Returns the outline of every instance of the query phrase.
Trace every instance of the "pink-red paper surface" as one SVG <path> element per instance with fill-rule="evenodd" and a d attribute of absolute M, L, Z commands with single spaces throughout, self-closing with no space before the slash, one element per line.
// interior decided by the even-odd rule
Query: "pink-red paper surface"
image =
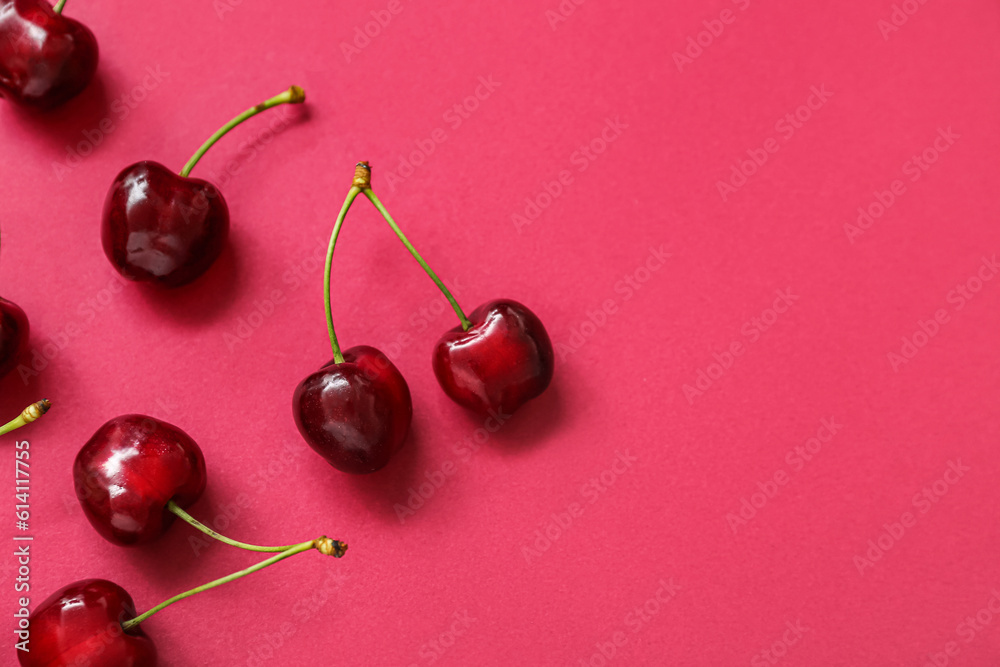
<path fill-rule="evenodd" d="M 157 545 L 127 551 L 104 542 L 86 521 L 72 491 L 71 460 L 100 423 L 136 411 L 179 425 L 200 443 L 208 462 L 208 492 L 190 511 L 227 535 L 252 542 L 292 543 L 326 533 L 351 544 L 341 562 L 308 554 L 168 609 L 144 624 L 167 665 L 586 665 L 991 666 L 1000 658 L 998 398 L 1000 6 L 987 0 L 778 3 L 757 0 L 497 3 L 435 2 L 278 3 L 248 0 L 100 3 L 71 0 L 64 11 L 92 27 L 102 47 L 98 79 L 82 96 L 51 116 L 34 117 L 0 105 L 1 295 L 23 306 L 32 323 L 32 356 L 0 385 L 4 421 L 41 396 L 56 403 L 48 417 L 17 434 L 31 443 L 30 531 L 14 528 L 14 437 L 0 451 L 0 519 L 4 665 L 14 661 L 15 535 L 31 534 L 30 603 L 73 580 L 103 576 L 124 585 L 143 610 L 180 591 L 256 562 L 258 556 L 202 541 L 191 528 L 176 524 Z M 432 345 L 456 318 L 368 202 L 359 199 L 344 228 L 334 267 L 333 309 L 342 343 L 377 345 L 396 361 L 413 393 L 414 423 L 407 446 L 387 469 L 369 477 L 344 476 L 306 447 L 290 418 L 293 387 L 330 358 L 321 293 L 324 246 L 358 159 L 373 162 L 375 191 L 468 310 L 493 297 L 514 297 L 542 317 L 558 351 L 552 388 L 498 428 L 469 415 L 444 397 L 429 368 Z M 207 136 L 232 116 L 294 83 L 308 91 L 305 108 L 281 107 L 246 123 L 213 148 L 193 172 L 221 186 L 233 215 L 231 246 L 202 281 L 173 293 L 121 281 L 100 250 L 99 221 L 106 190 L 119 169 L 144 158 L 179 168 Z"/>

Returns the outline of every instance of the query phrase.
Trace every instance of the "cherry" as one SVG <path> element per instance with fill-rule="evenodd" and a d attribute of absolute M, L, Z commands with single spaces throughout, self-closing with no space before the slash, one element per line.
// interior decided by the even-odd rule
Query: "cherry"
<path fill-rule="evenodd" d="M 357 166 L 354 181 L 335 224 L 328 249 L 324 280 L 324 296 L 328 330 L 334 359 L 300 382 L 293 395 L 293 415 L 299 431 L 308 444 L 338 470 L 355 474 L 371 473 L 384 467 L 404 443 L 412 418 L 412 404 L 409 389 L 402 375 L 382 352 L 370 346 L 355 346 L 342 353 L 334 329 L 330 296 L 330 278 L 334 248 L 347 213 L 354 200 L 367 185 L 370 174 L 366 162 Z"/>
<path fill-rule="evenodd" d="M 484 414 L 491 412 L 509 415 L 527 401 L 541 394 L 549 385 L 553 376 L 554 352 L 548 334 L 537 316 L 520 303 L 508 300 L 494 300 L 480 306 L 469 316 L 472 326 L 468 329 L 458 326 L 445 333 L 435 347 L 432 359 L 433 368 L 439 383 L 447 395 L 459 404 Z"/>
<path fill-rule="evenodd" d="M 165 287 L 176 287 L 189 283 L 204 273 L 220 255 L 228 237 L 230 222 L 228 207 L 220 192 L 205 180 L 178 176 L 160 163 L 143 161 L 126 168 L 115 179 L 105 204 L 102 229 L 102 242 L 106 254 L 121 275 L 130 280 L 149 282 Z"/>
<path fill-rule="evenodd" d="M 127 279 L 173 288 L 189 283 L 203 274 L 220 255 L 228 238 L 230 223 L 228 207 L 219 190 L 205 180 L 189 177 L 190 172 L 205 153 L 225 134 L 249 118 L 280 104 L 299 104 L 305 101 L 304 90 L 293 85 L 290 89 L 242 113 L 224 126 L 205 142 L 177 175 L 157 162 L 142 161 L 125 168 L 116 176 L 105 201 L 102 219 L 102 243 L 106 255 L 118 272 Z"/>
<path fill-rule="evenodd" d="M 180 507 L 190 506 L 200 497 L 206 486 L 205 462 L 200 448 L 188 435 L 176 427 L 154 418 L 133 414 L 118 417 L 101 426 L 79 452 L 74 462 L 73 473 L 76 494 L 88 519 L 97 531 L 110 542 L 124 546 L 148 543 L 163 534 L 173 521 L 175 515 L 168 506 L 171 502 Z"/>
<path fill-rule="evenodd" d="M 132 599 L 122 587 L 109 581 L 98 579 L 89 579 L 70 584 L 58 590 L 38 605 L 29 617 L 29 634 L 19 635 L 18 658 L 22 667 L 68 667 L 83 664 L 108 667 L 151 667 L 157 664 L 157 651 L 152 641 L 139 626 L 124 632 L 121 624 L 136 617 L 136 610 Z"/>
<path fill-rule="evenodd" d="M 17 365 L 18 361 L 27 350 L 29 339 L 29 323 L 27 317 L 21 308 L 9 301 L 0 298 L 0 378 L 12 371 Z"/>
<path fill-rule="evenodd" d="M 98 64 L 98 45 L 92 32 L 78 21 L 64 17 L 61 12 L 66 0 L 61 0 L 54 8 L 45 0 L 0 0 L 0 96 L 20 106 L 41 110 L 51 109 L 67 101 L 82 91 L 92 80 Z"/>
<path fill-rule="evenodd" d="M 357 474 L 370 473 L 383 468 L 404 443 L 412 417 L 412 404 L 408 387 L 402 375 L 381 351 L 369 346 L 357 346 L 344 351 L 342 362 L 332 361 L 302 381 L 295 390 L 293 401 L 295 422 L 300 432 L 310 446 L 339 471 Z"/>
<path fill-rule="evenodd" d="M 541 394 L 549 385 L 553 376 L 554 354 L 550 339 L 540 319 L 525 306 L 511 300 L 496 300 L 485 303 L 474 311 L 471 320 L 466 316 L 453 296 L 408 240 L 369 186 L 362 191 L 381 214 L 400 240 L 448 300 L 459 319 L 460 326 L 445 333 L 434 349 L 432 364 L 438 381 L 447 395 L 461 405 L 484 414 L 495 412 L 510 415 L 525 402 Z"/>

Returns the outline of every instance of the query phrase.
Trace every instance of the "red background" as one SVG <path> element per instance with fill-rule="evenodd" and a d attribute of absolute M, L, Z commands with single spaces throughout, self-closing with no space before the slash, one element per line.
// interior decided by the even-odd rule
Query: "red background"
<path fill-rule="evenodd" d="M 556 3 L 283 3 L 262 0 L 107 4 L 71 0 L 65 12 L 92 27 L 102 48 L 98 81 L 65 109 L 40 119 L 0 105 L 3 249 L 0 290 L 32 319 L 32 347 L 49 360 L 25 385 L 15 373 L 0 384 L 4 416 L 45 395 L 56 403 L 48 418 L 21 432 L 32 449 L 32 602 L 74 579 L 105 576 L 128 588 L 140 608 L 255 561 L 256 556 L 216 545 L 195 552 L 191 529 L 178 524 L 156 546 L 126 551 L 104 542 L 87 523 L 72 492 L 71 463 L 80 446 L 107 418 L 139 411 L 179 425 L 200 443 L 208 462 L 209 490 L 191 512 L 238 539 L 281 544 L 328 533 L 352 545 L 342 562 L 305 554 L 249 579 L 177 605 L 145 623 L 167 665 L 294 664 L 326 658 L 348 665 L 602 664 L 601 645 L 618 664 L 751 665 L 804 665 L 921 665 L 953 644 L 949 665 L 993 665 L 1000 652 L 1000 623 L 988 606 L 997 587 L 997 331 L 1000 285 L 989 266 L 1000 246 L 997 212 L 1000 7 L 985 0 L 902 3 L 894 17 L 894 3 L 628 2 Z M 318 260 L 358 159 L 372 160 L 376 192 L 468 310 L 495 296 L 519 299 L 541 316 L 559 350 L 555 384 L 474 452 L 461 443 L 483 425 L 444 397 L 430 373 L 430 348 L 455 319 L 367 201 L 359 201 L 347 221 L 335 265 L 334 311 L 344 345 L 373 344 L 390 353 L 410 384 L 416 413 L 409 443 L 388 469 L 369 477 L 349 477 L 329 467 L 302 442 L 289 415 L 293 387 L 328 358 Z M 308 104 L 252 119 L 214 148 L 193 172 L 222 186 L 234 219 L 230 248 L 209 274 L 190 288 L 162 294 L 120 281 L 100 250 L 99 218 L 107 187 L 120 168 L 145 158 L 179 169 L 204 138 L 232 116 L 295 82 L 307 89 Z M 445 470 L 453 473 L 403 522 L 395 508 Z M 818 433 L 824 419 L 842 425 L 808 459 L 794 452 Z M 14 613 L 14 558 L 2 558 L 4 610 Z M 777 289 L 792 293 L 784 313 L 770 313 Z M 860 206 L 880 215 L 853 233 Z M 13 444 L 2 458 L 12 476 Z"/>

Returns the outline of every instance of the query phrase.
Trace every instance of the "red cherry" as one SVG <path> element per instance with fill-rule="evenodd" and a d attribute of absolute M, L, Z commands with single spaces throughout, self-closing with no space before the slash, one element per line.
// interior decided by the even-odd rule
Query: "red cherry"
<path fill-rule="evenodd" d="M 219 256 L 227 241 L 230 224 L 228 206 L 217 188 L 206 181 L 188 177 L 191 171 L 205 153 L 230 130 L 263 111 L 282 104 L 302 104 L 306 95 L 300 87 L 293 87 L 242 113 L 221 128 L 202 145 L 177 175 L 161 164 L 150 161 L 139 162 L 121 171 L 112 184 L 105 201 L 102 218 L 102 244 L 107 257 L 122 276 L 130 280 L 146 282 L 169 288 L 185 285 L 202 275 Z"/>
<path fill-rule="evenodd" d="M 138 627 L 126 631 L 122 629 L 122 623 L 135 617 L 136 610 L 132 599 L 124 589 L 108 580 L 90 579 L 73 583 L 57 591 L 38 605 L 28 619 L 30 632 L 27 651 L 17 650 L 21 667 L 74 667 L 80 665 L 95 667 L 154 667 L 157 663 L 157 652 L 151 639 Z"/>
<path fill-rule="evenodd" d="M 0 5 L 0 96 L 20 106 L 43 110 L 58 106 L 81 92 L 92 80 L 98 64 L 98 45 L 92 32 L 82 24 L 59 13 L 45 0 L 1 0 Z"/>
<path fill-rule="evenodd" d="M 157 162 L 143 161 L 124 169 L 115 179 L 105 201 L 102 222 L 102 241 L 105 253 L 118 272 L 127 279 L 151 283 L 170 288 L 187 284 L 203 274 L 220 255 L 228 238 L 230 223 L 228 207 L 220 192 L 211 184 L 201 179 L 181 177 Z"/>
<path fill-rule="evenodd" d="M 554 353 L 548 334 L 538 317 L 522 304 L 509 300 L 494 300 L 479 306 L 469 317 L 472 326 L 466 331 L 460 325 L 446 332 L 437 343 L 433 355 L 434 372 L 445 393 L 459 404 L 484 414 L 493 411 L 509 415 L 524 403 L 545 391 L 553 377 Z"/>
<path fill-rule="evenodd" d="M 110 542 L 124 546 L 147 543 L 159 537 L 173 522 L 175 515 L 165 508 L 171 500 L 184 509 L 198 500 L 206 487 L 206 471 L 203 455 L 197 444 L 185 433 L 176 427 L 156 419 L 140 415 L 125 415 L 105 423 L 82 448 L 76 458 L 73 470 L 76 493 L 86 515 L 96 530 Z"/>
<path fill-rule="evenodd" d="M 29 338 L 29 322 L 23 310 L 13 303 L 0 298 L 0 377 L 4 376 L 13 370 L 27 349 Z"/>
<path fill-rule="evenodd" d="M 369 346 L 357 346 L 344 351 L 342 364 L 332 361 L 303 380 L 296 389 L 293 399 L 293 413 L 297 427 L 308 444 L 338 470 L 356 474 L 371 473 L 384 467 L 403 444 L 412 418 L 412 404 L 409 389 L 402 375 L 383 353 Z"/>

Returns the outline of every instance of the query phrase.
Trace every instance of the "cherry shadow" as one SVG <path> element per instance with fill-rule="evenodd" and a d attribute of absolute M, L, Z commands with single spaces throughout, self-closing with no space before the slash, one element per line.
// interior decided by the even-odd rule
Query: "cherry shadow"
<path fill-rule="evenodd" d="M 231 238 L 220 255 L 207 272 L 191 283 L 178 288 L 168 289 L 146 284 L 136 284 L 144 303 L 154 317 L 167 317 L 184 326 L 199 326 L 209 324 L 224 315 L 239 296 L 240 274 L 240 264 L 237 251 Z"/>
<path fill-rule="evenodd" d="M 438 409 L 442 415 L 454 415 L 466 425 L 463 430 L 476 441 L 487 447 L 491 447 L 504 454 L 516 455 L 544 445 L 552 435 L 565 427 L 566 414 L 560 375 L 556 376 L 543 394 L 524 404 L 502 423 L 498 430 L 495 426 L 496 420 L 491 417 L 486 418 L 462 408 L 442 394 Z"/>
<path fill-rule="evenodd" d="M 66 159 L 66 169 L 71 169 L 105 147 L 119 121 L 109 113 L 107 89 L 99 70 L 87 88 L 78 95 L 57 108 L 47 111 L 38 111 L 16 108 L 8 108 L 3 122 L 17 126 L 38 139 L 47 143 L 55 150 L 64 150 L 59 159 Z M 71 152 L 66 154 L 67 147 Z"/>
<path fill-rule="evenodd" d="M 153 582 L 158 588 L 169 589 L 178 588 L 177 582 L 191 579 L 191 571 L 204 572 L 204 582 L 215 578 L 215 574 L 207 573 L 200 563 L 206 555 L 220 551 L 229 547 L 202 534 L 179 518 L 175 518 L 170 527 L 156 540 L 149 544 L 126 547 L 111 544 L 103 540 L 109 549 L 117 550 L 130 565 L 143 573 L 143 577 Z M 210 494 L 211 484 L 205 493 L 189 511 L 199 522 L 207 519 L 199 511 L 211 506 L 212 500 L 205 497 Z M 197 550 L 192 545 L 192 539 L 200 546 Z"/>
<path fill-rule="evenodd" d="M 396 502 L 405 505 L 407 490 L 416 484 L 419 471 L 431 464 L 422 450 L 423 436 L 417 429 L 412 426 L 403 447 L 393 458 L 385 468 L 367 475 L 358 475 L 340 474 L 356 495 L 364 498 L 364 504 L 388 523 L 398 526 L 400 521 L 395 508 Z"/>

